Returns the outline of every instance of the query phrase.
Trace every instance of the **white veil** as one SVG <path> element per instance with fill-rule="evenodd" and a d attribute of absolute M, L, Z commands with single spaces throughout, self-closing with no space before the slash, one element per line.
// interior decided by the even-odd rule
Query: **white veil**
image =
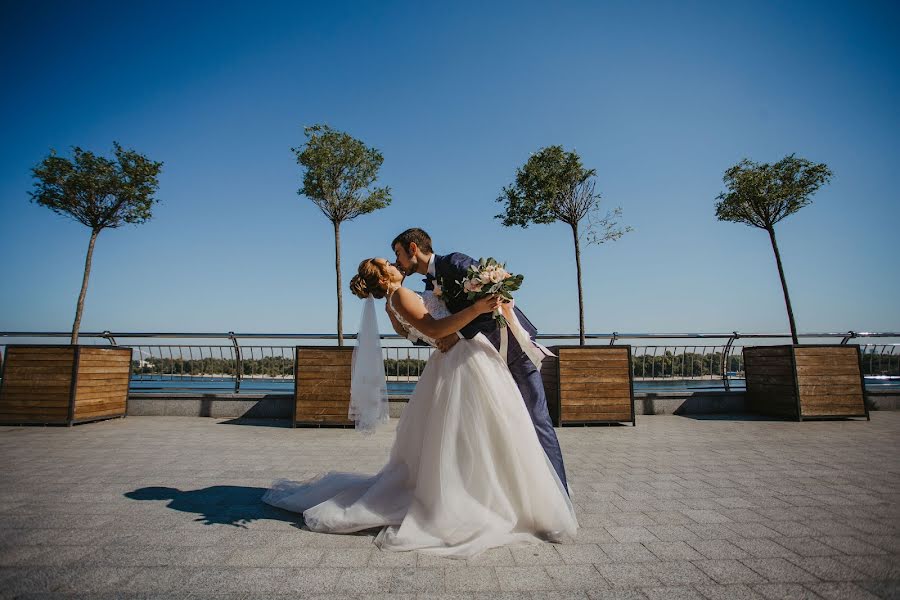
<path fill-rule="evenodd" d="M 369 295 L 364 301 L 357 339 L 357 344 L 353 350 L 351 376 L 351 398 L 348 417 L 356 422 L 356 429 L 364 433 L 373 433 L 380 425 L 387 424 L 389 417 L 389 407 L 383 358 L 373 296 Z"/>

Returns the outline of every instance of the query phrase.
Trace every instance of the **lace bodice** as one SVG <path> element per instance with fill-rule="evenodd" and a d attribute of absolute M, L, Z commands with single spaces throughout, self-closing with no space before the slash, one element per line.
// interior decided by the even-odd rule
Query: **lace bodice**
<path fill-rule="evenodd" d="M 444 303 L 431 291 L 426 291 L 422 293 L 415 292 L 422 300 L 426 310 L 435 319 L 441 319 L 451 314 Z M 388 301 L 388 307 L 397 319 L 408 331 L 427 343 L 432 346 L 436 346 L 436 340 L 424 334 L 414 327 L 397 311 L 393 305 L 393 294 Z"/>

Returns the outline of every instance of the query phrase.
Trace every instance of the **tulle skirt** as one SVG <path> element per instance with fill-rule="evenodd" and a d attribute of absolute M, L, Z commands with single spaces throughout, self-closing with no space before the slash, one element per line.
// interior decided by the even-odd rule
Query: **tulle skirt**
<path fill-rule="evenodd" d="M 428 362 L 398 424 L 396 438 L 387 464 L 377 475 L 331 472 L 303 482 L 278 480 L 264 496 L 262 501 L 290 511 L 302 512 L 307 528 L 317 532 L 346 533 L 381 527 L 374 543 L 383 549 L 401 551 L 415 550 L 448 557 L 467 558 L 493 547 L 511 544 L 538 543 L 550 533 L 554 538 L 573 539 L 578 526 L 572 504 L 538 440 L 522 397 L 504 361 L 487 339 L 480 335 L 471 340 L 458 342 L 448 353 L 435 352 Z"/>

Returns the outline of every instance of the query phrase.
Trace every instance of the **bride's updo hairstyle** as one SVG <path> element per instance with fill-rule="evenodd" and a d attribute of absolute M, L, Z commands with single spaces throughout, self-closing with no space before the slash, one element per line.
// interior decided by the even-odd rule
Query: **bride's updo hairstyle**
<path fill-rule="evenodd" d="M 381 281 L 390 279 L 387 269 L 388 264 L 386 260 L 379 265 L 378 259 L 370 258 L 362 261 L 358 267 L 358 273 L 350 280 L 350 289 L 353 294 L 364 300 L 370 293 L 375 299 L 380 299 L 384 297 L 387 290 L 382 286 Z"/>

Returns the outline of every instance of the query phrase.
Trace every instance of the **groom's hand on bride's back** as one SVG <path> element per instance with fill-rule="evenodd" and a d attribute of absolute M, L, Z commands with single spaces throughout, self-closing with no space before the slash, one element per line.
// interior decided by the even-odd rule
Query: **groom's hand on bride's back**
<path fill-rule="evenodd" d="M 460 339 L 460 338 L 455 331 L 454 333 L 436 340 L 436 344 L 438 349 L 442 352 L 446 352 L 450 350 Z"/>

